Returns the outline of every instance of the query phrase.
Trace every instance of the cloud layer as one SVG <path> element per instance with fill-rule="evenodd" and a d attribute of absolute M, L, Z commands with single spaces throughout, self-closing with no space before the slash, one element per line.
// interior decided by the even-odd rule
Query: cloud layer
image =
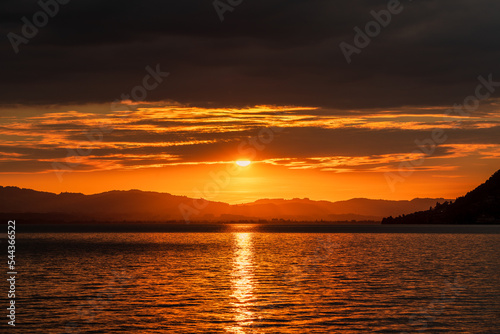
<path fill-rule="evenodd" d="M 500 33 L 500 3 L 492 0 L 401 1 L 402 11 L 358 54 L 353 55 L 353 62 L 348 65 L 339 47 L 340 42 L 353 43 L 355 35 L 354 27 L 364 28 L 373 18 L 370 12 L 387 9 L 387 1 L 266 0 L 246 1 L 225 14 L 224 22 L 220 21 L 211 1 L 105 1 L 73 1 L 59 7 L 58 13 L 26 44 L 19 45 L 19 53 L 15 54 L 8 38 L 3 38 L 0 49 L 0 101 L 4 104 L 65 104 L 69 103 L 110 102 L 142 81 L 145 67 L 160 64 L 163 70 L 172 73 L 167 81 L 147 96 L 150 101 L 171 100 L 192 106 L 213 107 L 268 105 L 301 105 L 349 109 L 399 107 L 408 105 L 431 106 L 457 104 L 474 89 L 478 75 L 492 74 L 499 78 Z M 2 35 L 22 33 L 22 17 L 32 20 L 33 15 L 42 8 L 33 0 L 6 0 L 0 6 L 2 18 L 0 28 Z"/>
<path fill-rule="evenodd" d="M 137 104 L 123 103 L 120 110 L 103 113 L 93 113 L 71 110 L 64 112 L 46 112 L 36 116 L 7 116 L 0 119 L 0 171 L 4 173 L 25 172 L 46 172 L 53 169 L 53 161 L 72 170 L 93 170 L 126 169 L 188 164 L 224 164 L 242 157 L 242 153 L 250 148 L 255 154 L 254 161 L 272 165 L 282 165 L 292 169 L 314 169 L 337 172 L 360 171 L 395 171 L 401 161 L 428 160 L 418 168 L 422 170 L 450 170 L 459 166 L 461 159 L 500 159 L 500 114 L 488 111 L 489 105 L 474 116 L 445 116 L 440 109 L 434 111 L 387 109 L 361 113 L 318 109 L 313 107 L 261 106 L 240 109 L 230 108 L 214 108 L 210 109 L 158 103 Z M 435 129 L 442 130 L 446 139 L 429 154 L 427 142 Z"/>

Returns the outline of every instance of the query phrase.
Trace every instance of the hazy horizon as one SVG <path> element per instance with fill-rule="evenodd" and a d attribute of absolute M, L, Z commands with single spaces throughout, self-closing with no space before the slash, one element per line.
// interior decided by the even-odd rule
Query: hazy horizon
<path fill-rule="evenodd" d="M 418 199 L 432 199 L 453 200 L 460 196 L 464 196 L 464 193 L 454 198 L 436 197 L 418 197 L 398 199 L 373 198 L 363 197 L 353 197 L 336 200 L 332 200 L 311 198 L 307 196 L 301 197 L 261 197 L 244 202 L 216 201 L 234 205 L 251 203 L 263 200 L 283 200 L 287 201 L 296 200 L 308 200 L 318 202 L 324 201 L 333 203 L 338 202 L 343 202 L 352 200 L 365 199 L 377 201 L 377 200 L 386 201 L 410 201 Z M 97 192 L 88 192 L 66 191 L 56 192 L 40 189 L 21 187 L 16 185 L 0 184 L 1 187 L 10 187 L 36 191 L 39 192 L 46 192 L 56 194 L 62 194 L 66 193 L 71 194 L 96 195 L 109 192 L 129 192 L 138 191 L 147 193 L 150 192 L 162 194 L 166 194 L 179 197 L 185 196 L 186 197 L 191 197 L 186 195 L 173 193 L 166 191 L 155 191 L 144 189 L 133 188 L 127 189 L 113 189 Z M 211 199 L 203 198 L 209 200 Z"/>

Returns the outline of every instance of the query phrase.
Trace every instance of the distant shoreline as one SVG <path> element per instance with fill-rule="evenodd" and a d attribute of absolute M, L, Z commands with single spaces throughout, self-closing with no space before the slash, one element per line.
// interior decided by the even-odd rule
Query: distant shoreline
<path fill-rule="evenodd" d="M 489 234 L 500 234 L 500 225 L 430 225 L 424 224 L 414 225 L 396 224 L 392 225 L 372 224 L 304 224 L 304 222 L 298 222 L 294 224 L 264 224 L 224 223 L 216 224 L 212 223 L 170 224 L 148 223 L 123 223 L 105 224 L 99 223 L 87 224 L 16 224 L 19 235 L 26 233 L 233 233 L 244 232 L 267 233 L 466 233 Z"/>

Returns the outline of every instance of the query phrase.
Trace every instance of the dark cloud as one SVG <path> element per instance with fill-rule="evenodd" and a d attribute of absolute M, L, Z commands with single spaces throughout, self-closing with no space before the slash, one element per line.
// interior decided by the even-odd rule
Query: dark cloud
<path fill-rule="evenodd" d="M 264 104 L 321 106 L 331 108 L 378 108 L 414 105 L 437 105 L 461 103 L 465 97 L 474 93 L 478 75 L 492 74 L 500 82 L 500 67 L 498 60 L 500 53 L 500 3 L 492 0 L 466 1 L 402 1 L 404 8 L 380 34 L 347 65 L 338 45 L 343 41 L 352 43 L 355 26 L 363 27 L 372 18 L 369 11 L 387 8 L 386 1 L 245 0 L 231 12 L 225 13 L 225 22 L 220 22 L 211 1 L 71 1 L 66 5 L 61 5 L 59 13 L 26 45 L 20 45 L 20 52 L 15 54 L 6 36 L 10 32 L 20 33 L 23 15 L 30 18 L 40 9 L 35 1 L 7 0 L 0 5 L 2 42 L 0 46 L 0 102 L 4 104 L 25 104 L 110 102 L 142 82 L 147 65 L 161 64 L 161 69 L 172 73 L 158 88 L 148 94 L 147 100 L 173 100 L 192 105 L 209 106 L 235 106 Z"/>

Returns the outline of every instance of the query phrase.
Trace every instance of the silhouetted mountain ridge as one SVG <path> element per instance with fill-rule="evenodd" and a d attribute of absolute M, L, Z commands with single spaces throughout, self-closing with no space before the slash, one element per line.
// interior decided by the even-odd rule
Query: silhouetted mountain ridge
<path fill-rule="evenodd" d="M 439 203 L 429 210 L 416 212 L 408 215 L 401 215 L 395 218 L 392 217 L 384 218 L 382 224 L 500 224 L 500 170 L 497 170 L 487 181 L 468 193 L 464 196 L 458 198 L 453 202 L 449 202 Z"/>
<path fill-rule="evenodd" d="M 119 221 L 160 221 L 175 220 L 212 221 L 276 219 L 302 220 L 307 221 L 323 220 L 330 221 L 371 220 L 380 221 L 384 216 L 408 213 L 427 208 L 438 201 L 444 202 L 446 199 L 415 199 L 408 201 L 375 200 L 363 198 L 334 202 L 295 198 L 290 200 L 284 199 L 263 199 L 250 203 L 231 205 L 227 203 L 194 199 L 188 197 L 134 189 L 126 191 L 116 190 L 90 195 L 66 192 L 58 194 L 14 187 L 0 187 L 0 214 L 23 214 L 35 219 L 37 214 L 47 220 L 54 216 L 54 220 L 81 221 L 96 220 Z"/>

